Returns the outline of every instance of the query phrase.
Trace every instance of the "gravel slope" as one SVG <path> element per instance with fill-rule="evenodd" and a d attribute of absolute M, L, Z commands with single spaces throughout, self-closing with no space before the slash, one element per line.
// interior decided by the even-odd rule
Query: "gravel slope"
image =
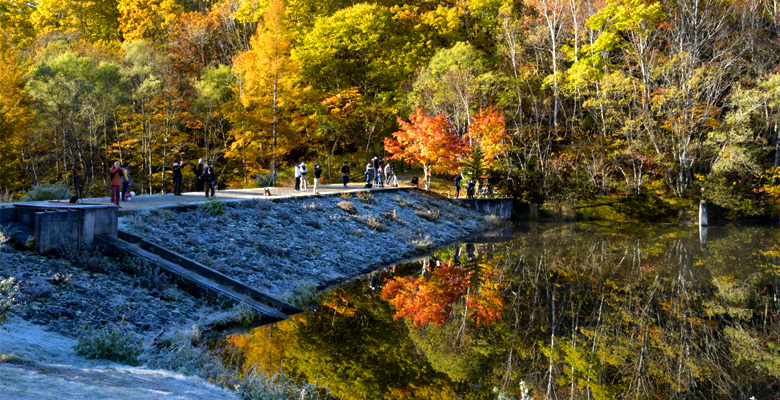
<path fill-rule="evenodd" d="M 213 215 L 203 208 L 193 211 L 147 210 L 120 218 L 120 227 L 213 268 L 269 294 L 290 300 L 301 287 L 325 286 L 370 270 L 375 266 L 388 263 L 429 247 L 443 244 L 483 228 L 487 223 L 482 215 L 444 199 L 433 198 L 415 191 L 391 193 L 354 194 L 278 201 L 256 200 L 237 204 L 224 204 L 225 214 Z"/>

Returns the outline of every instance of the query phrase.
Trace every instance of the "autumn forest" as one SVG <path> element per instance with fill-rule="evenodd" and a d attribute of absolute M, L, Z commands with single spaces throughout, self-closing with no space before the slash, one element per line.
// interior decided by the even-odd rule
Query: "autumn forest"
<path fill-rule="evenodd" d="M 170 192 L 172 163 L 182 160 L 190 167 L 200 158 L 214 161 L 218 188 L 266 186 L 275 172 L 283 182 L 297 161 L 320 162 L 327 179 L 335 180 L 341 163 L 348 162 L 357 173 L 373 155 L 401 160 L 437 174 L 492 174 L 503 192 L 535 204 L 605 195 L 703 198 L 744 215 L 769 214 L 778 195 L 776 170 L 780 162 L 780 45 L 780 2 L 764 0 L 564 0 L 378 1 L 228 0 L 198 1 L 155 0 L 0 0 L 0 191 L 15 199 L 35 185 L 80 182 L 85 196 L 106 196 L 108 163 L 118 160 L 131 165 L 134 189 L 142 193 Z M 192 168 L 186 168 L 185 181 L 191 180 Z"/>

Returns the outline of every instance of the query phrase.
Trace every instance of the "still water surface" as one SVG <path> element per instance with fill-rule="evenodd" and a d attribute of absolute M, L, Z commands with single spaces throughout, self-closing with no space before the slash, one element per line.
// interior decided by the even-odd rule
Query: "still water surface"
<path fill-rule="evenodd" d="M 319 387 L 341 399 L 521 399 L 525 395 L 538 399 L 675 398 L 741 398 L 774 399 L 780 397 L 780 299 L 775 292 L 780 282 L 779 231 L 775 228 L 734 226 L 709 228 L 704 242 L 698 229 L 663 226 L 634 227 L 590 224 L 517 225 L 502 235 L 458 244 L 419 260 L 393 266 L 321 294 L 317 309 L 280 323 L 227 338 L 240 355 L 239 369 L 283 373 Z"/>

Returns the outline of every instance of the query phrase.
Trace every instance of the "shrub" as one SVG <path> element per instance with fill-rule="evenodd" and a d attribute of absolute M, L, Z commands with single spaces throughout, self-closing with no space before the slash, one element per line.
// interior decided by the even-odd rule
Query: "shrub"
<path fill-rule="evenodd" d="M 188 329 L 178 330 L 159 339 L 154 342 L 157 351 L 146 360 L 147 366 L 151 368 L 171 370 L 186 375 L 194 375 L 212 378 L 216 378 L 225 374 L 225 368 L 218 355 L 211 353 L 207 346 L 202 346 L 202 330 L 199 326 L 195 325 Z"/>
<path fill-rule="evenodd" d="M 367 204 L 373 204 L 374 202 L 374 198 L 372 194 L 368 192 L 357 192 L 357 196 L 360 201 Z"/>
<path fill-rule="evenodd" d="M 438 210 L 427 210 L 419 209 L 414 212 L 418 215 L 418 216 L 429 221 L 437 221 L 440 216 L 440 211 Z"/>
<path fill-rule="evenodd" d="M 0 279 L 0 324 L 6 320 L 9 313 L 16 303 L 15 300 L 19 290 L 19 288 L 14 278 L 9 278 L 5 279 Z"/>
<path fill-rule="evenodd" d="M 215 199 L 211 199 L 207 201 L 199 204 L 197 208 L 199 210 L 205 211 L 215 217 L 222 215 L 226 213 L 225 206 L 223 202 Z"/>
<path fill-rule="evenodd" d="M 357 210 L 353 203 L 347 201 L 343 201 L 336 204 L 341 209 L 349 214 L 357 214 Z"/>
<path fill-rule="evenodd" d="M 6 190 L 4 192 L 0 192 L 0 203 L 9 203 L 13 202 L 13 197 L 10 193 L 8 189 L 4 189 Z"/>
<path fill-rule="evenodd" d="M 368 216 L 370 217 L 366 218 L 365 223 L 368 227 L 376 231 L 384 232 L 386 229 L 385 225 L 375 217 L 373 216 Z"/>
<path fill-rule="evenodd" d="M 414 251 L 421 252 L 429 250 L 433 244 L 433 242 L 430 238 L 430 236 L 426 236 L 425 238 L 421 238 L 416 240 L 412 240 L 411 242 L 414 246 Z"/>
<path fill-rule="evenodd" d="M 107 257 L 98 251 L 82 247 L 71 246 L 62 248 L 60 251 L 59 257 L 65 260 L 69 260 L 73 265 L 81 267 L 88 271 L 98 273 L 107 273 L 111 267 Z"/>
<path fill-rule="evenodd" d="M 104 359 L 123 363 L 129 365 L 138 365 L 138 357 L 142 352 L 142 344 L 141 339 L 131 332 L 126 332 L 123 328 L 124 324 L 123 322 L 118 325 L 114 324 L 101 329 L 91 330 L 85 332 L 79 335 L 77 343 L 74 347 L 75 351 L 80 355 L 88 359 Z"/>
<path fill-rule="evenodd" d="M 324 399 L 336 399 L 333 395 L 328 392 L 322 394 L 319 386 L 317 382 L 303 383 L 289 377 L 281 370 L 275 373 L 262 369 L 255 363 L 247 372 L 244 378 L 235 384 L 237 391 L 246 399 L 282 400 L 291 399 L 305 400 Z"/>
<path fill-rule="evenodd" d="M 317 306 L 319 302 L 316 285 L 310 282 L 299 282 L 293 289 L 292 294 L 289 296 L 288 301 L 297 307 L 306 310 L 312 310 Z"/>
<path fill-rule="evenodd" d="M 26 193 L 20 200 L 23 201 L 35 201 L 58 200 L 71 198 L 73 195 L 68 188 L 64 181 L 60 181 L 53 184 L 48 184 L 34 185 L 31 190 Z"/>

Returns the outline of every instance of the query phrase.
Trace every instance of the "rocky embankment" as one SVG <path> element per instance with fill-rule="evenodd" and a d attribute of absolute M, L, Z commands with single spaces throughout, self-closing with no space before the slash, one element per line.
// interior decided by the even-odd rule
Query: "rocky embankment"
<path fill-rule="evenodd" d="M 465 236 L 487 226 L 483 215 L 445 200 L 431 197 L 415 191 L 355 193 L 344 195 L 270 201 L 264 199 L 232 204 L 211 203 L 190 211 L 152 210 L 135 213 L 120 220 L 120 229 L 124 229 L 217 270 L 269 294 L 291 301 L 299 295 L 371 270 L 375 266 L 392 262 L 406 256 Z"/>

